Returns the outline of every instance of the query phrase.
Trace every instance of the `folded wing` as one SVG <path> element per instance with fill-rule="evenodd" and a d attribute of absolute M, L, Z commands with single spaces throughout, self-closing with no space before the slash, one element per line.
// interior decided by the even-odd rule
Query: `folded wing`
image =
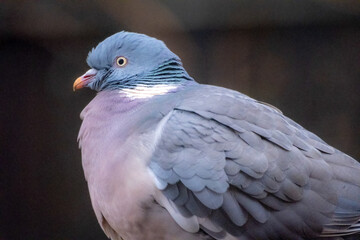
<path fill-rule="evenodd" d="M 328 145 L 319 138 L 284 116 L 279 110 L 236 92 L 215 87 L 206 86 L 191 92 L 191 97 L 187 97 L 170 113 L 164 126 L 158 143 L 149 165 L 157 180 L 157 185 L 165 197 L 158 201 L 169 210 L 174 219 L 187 231 L 196 231 L 200 228 L 216 239 L 235 239 L 240 236 L 244 239 L 271 239 L 285 236 L 289 239 L 313 238 L 322 234 L 326 236 L 338 236 L 359 231 L 357 223 L 360 216 L 360 198 L 354 194 L 360 192 L 359 164 L 351 158 Z"/>

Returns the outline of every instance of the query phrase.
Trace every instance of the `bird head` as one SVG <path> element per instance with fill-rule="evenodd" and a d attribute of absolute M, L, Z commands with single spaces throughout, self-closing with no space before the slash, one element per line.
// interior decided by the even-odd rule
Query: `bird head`
<path fill-rule="evenodd" d="M 140 86 L 145 87 L 154 86 L 158 84 L 176 84 L 184 81 L 193 80 L 186 72 L 182 66 L 180 58 L 168 49 L 165 44 L 161 41 L 143 34 L 133 33 L 122 31 L 107 38 L 90 51 L 87 62 L 91 69 L 75 81 L 73 87 L 74 91 L 84 87 L 88 87 L 97 91 L 119 89 L 133 89 Z"/>

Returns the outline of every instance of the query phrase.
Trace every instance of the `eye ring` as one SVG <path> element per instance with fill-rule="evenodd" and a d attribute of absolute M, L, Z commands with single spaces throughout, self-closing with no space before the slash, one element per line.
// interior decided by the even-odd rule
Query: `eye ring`
<path fill-rule="evenodd" d="M 126 58 L 122 56 L 118 57 L 117 56 L 116 62 L 117 66 L 122 67 L 124 67 L 127 63 L 128 62 Z"/>

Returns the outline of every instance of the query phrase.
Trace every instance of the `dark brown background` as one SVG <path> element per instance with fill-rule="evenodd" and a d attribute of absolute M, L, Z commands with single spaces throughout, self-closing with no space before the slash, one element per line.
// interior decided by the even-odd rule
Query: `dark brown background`
<path fill-rule="evenodd" d="M 283 0 L 217 0 L 147 1 L 143 0 L 39 1 L 14 1 L 0 1 L 0 174 L 0 240 L 30 239 L 79 240 L 106 239 L 97 223 L 92 210 L 81 166 L 80 153 L 77 147 L 76 137 L 80 124 L 79 113 L 95 94 L 89 90 L 72 93 L 72 82 L 88 69 L 85 61 L 88 51 L 104 38 L 121 30 L 141 32 L 163 39 L 171 49 L 181 57 L 187 70 L 198 82 L 219 85 L 235 89 L 280 108 L 284 113 L 320 136 L 330 144 L 359 159 L 360 158 L 360 2 L 355 0 Z"/>

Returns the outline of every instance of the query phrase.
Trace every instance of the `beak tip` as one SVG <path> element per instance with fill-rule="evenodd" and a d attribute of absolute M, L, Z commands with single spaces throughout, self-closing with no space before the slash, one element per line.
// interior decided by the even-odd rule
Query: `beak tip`
<path fill-rule="evenodd" d="M 77 78 L 73 85 L 73 89 L 74 93 L 77 89 L 79 89 L 85 86 L 85 82 L 83 78 L 82 77 L 78 77 L 80 78 Z"/>
<path fill-rule="evenodd" d="M 78 88 L 76 84 L 74 84 L 72 88 L 73 92 L 75 92 Z"/>
<path fill-rule="evenodd" d="M 93 69 L 89 69 L 85 74 L 80 77 L 76 79 L 73 85 L 73 89 L 74 93 L 77 89 L 80 89 L 84 87 L 86 87 L 90 80 L 94 78 L 97 73 L 97 70 Z"/>

